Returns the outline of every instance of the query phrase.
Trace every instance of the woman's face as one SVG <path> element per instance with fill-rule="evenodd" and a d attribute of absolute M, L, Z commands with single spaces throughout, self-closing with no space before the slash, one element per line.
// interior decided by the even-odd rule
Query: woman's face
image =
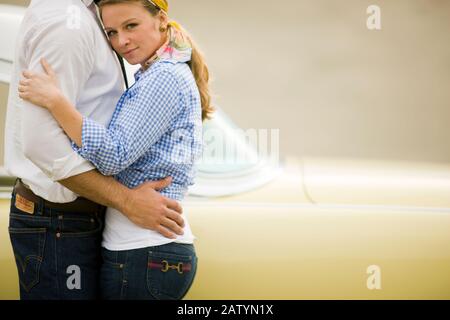
<path fill-rule="evenodd" d="M 166 41 L 164 34 L 159 31 L 162 22 L 166 23 L 164 14 L 154 17 L 139 3 L 123 3 L 108 5 L 102 7 L 102 20 L 112 46 L 118 53 L 132 65 L 139 64 L 143 65 Z"/>

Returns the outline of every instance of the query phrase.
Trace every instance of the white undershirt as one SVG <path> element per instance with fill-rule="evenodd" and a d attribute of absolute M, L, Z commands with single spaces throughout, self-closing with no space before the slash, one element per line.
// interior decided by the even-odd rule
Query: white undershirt
<path fill-rule="evenodd" d="M 102 246 L 111 251 L 116 251 L 129 250 L 161 245 L 174 242 L 179 243 L 192 244 L 196 238 L 192 233 L 188 218 L 189 213 L 184 210 L 182 216 L 185 223 L 184 234 L 174 239 L 170 239 L 163 236 L 159 233 L 155 231 L 145 229 L 138 226 L 133 223 L 125 216 L 114 208 L 108 208 L 106 213 L 105 226 L 103 233 L 103 239 Z M 183 203 L 180 204 L 184 207 Z"/>

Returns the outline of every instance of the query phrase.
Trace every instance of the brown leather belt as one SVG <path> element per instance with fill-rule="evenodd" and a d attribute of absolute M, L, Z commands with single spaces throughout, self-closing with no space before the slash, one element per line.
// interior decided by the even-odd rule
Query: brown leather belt
<path fill-rule="evenodd" d="M 101 213 L 104 208 L 102 205 L 96 203 L 85 198 L 79 197 L 75 201 L 67 203 L 56 203 L 48 201 L 41 197 L 34 194 L 32 190 L 27 187 L 21 180 L 22 179 L 17 179 L 16 183 L 14 187 L 14 192 L 24 198 L 35 203 L 36 205 L 43 204 L 44 208 L 49 208 L 57 210 L 62 210 L 78 212 L 83 213 Z"/>

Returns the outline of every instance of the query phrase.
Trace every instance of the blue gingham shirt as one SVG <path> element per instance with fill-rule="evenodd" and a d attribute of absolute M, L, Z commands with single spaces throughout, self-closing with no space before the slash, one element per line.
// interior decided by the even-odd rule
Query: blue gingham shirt
<path fill-rule="evenodd" d="M 201 103 L 198 88 L 189 66 L 184 61 L 158 60 L 145 71 L 139 70 L 135 75 L 136 83 L 123 93 L 118 102 L 108 128 L 87 117 L 83 117 L 82 134 L 82 148 L 72 143 L 73 148 L 82 156 L 94 164 L 103 175 L 113 175 L 119 182 L 133 189 L 145 181 L 162 179 L 168 176 L 173 177 L 172 184 L 161 191 L 162 194 L 176 200 L 182 200 L 189 186 L 194 183 L 195 169 L 194 162 L 201 155 L 202 145 L 202 132 Z"/>

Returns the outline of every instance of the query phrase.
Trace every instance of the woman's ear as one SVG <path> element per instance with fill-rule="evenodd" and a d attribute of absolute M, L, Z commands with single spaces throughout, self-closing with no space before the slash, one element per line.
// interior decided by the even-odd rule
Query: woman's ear
<path fill-rule="evenodd" d="M 166 15 L 163 11 L 160 11 L 159 13 L 160 29 L 167 29 L 168 21 L 169 23 L 168 18 L 167 13 Z"/>

